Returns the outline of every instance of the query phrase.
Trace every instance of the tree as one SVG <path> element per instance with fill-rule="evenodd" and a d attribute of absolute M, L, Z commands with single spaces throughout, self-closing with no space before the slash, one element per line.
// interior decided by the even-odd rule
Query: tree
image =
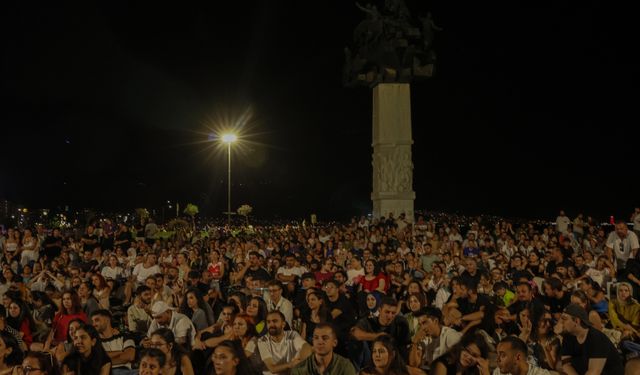
<path fill-rule="evenodd" d="M 241 206 L 240 206 L 237 211 L 239 215 L 244 216 L 245 218 L 246 224 L 248 227 L 248 217 L 250 213 L 251 213 L 253 209 L 250 205 L 245 204 Z"/>
<path fill-rule="evenodd" d="M 141 224 L 145 224 L 143 223 L 148 219 L 150 215 L 148 210 L 145 208 L 136 208 L 135 210 L 136 214 L 140 220 Z"/>
<path fill-rule="evenodd" d="M 183 212 L 184 213 L 190 216 L 192 220 L 193 229 L 195 230 L 195 215 L 199 213 L 199 211 L 198 206 L 191 203 L 188 203 L 186 207 Z"/>

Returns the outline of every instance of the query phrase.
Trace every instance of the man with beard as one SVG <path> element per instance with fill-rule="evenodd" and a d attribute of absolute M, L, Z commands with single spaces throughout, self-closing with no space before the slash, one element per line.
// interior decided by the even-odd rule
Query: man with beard
<path fill-rule="evenodd" d="M 493 375 L 548 375 L 551 373 L 548 370 L 540 368 L 528 363 L 528 348 L 524 341 L 515 336 L 507 336 L 497 345 L 497 361 L 498 367 L 494 370 Z"/>
<path fill-rule="evenodd" d="M 383 297 L 380 303 L 379 314 L 377 317 L 364 317 L 360 319 L 352 329 L 351 333 L 356 342 L 360 343 L 358 353 L 361 358 L 351 358 L 356 360 L 356 363 L 361 365 L 369 361 L 370 349 L 369 344 L 380 336 L 387 334 L 395 338 L 400 353 L 405 360 L 409 357 L 407 348 L 410 343 L 409 325 L 405 317 L 398 313 L 398 304 L 392 297 Z M 361 345 L 364 341 L 368 345 Z"/>
<path fill-rule="evenodd" d="M 153 297 L 153 293 L 150 288 L 144 285 L 137 288 L 135 302 L 129 307 L 127 311 L 128 327 L 129 331 L 142 335 L 146 335 L 150 324 L 152 320 L 150 307 Z"/>
<path fill-rule="evenodd" d="M 132 363 L 135 359 L 135 345 L 133 340 L 125 336 L 120 332 L 112 327 L 112 314 L 107 310 L 96 310 L 91 315 L 91 322 L 99 334 L 102 347 L 110 358 L 112 363 L 112 374 L 117 375 L 129 375 L 134 373 L 131 368 Z"/>
<path fill-rule="evenodd" d="M 268 334 L 260 338 L 257 344 L 260 356 L 266 367 L 266 371 L 262 371 L 264 375 L 272 375 L 283 372 L 286 372 L 299 364 L 312 354 L 312 348 L 296 331 L 284 331 L 285 323 L 285 318 L 281 311 L 270 311 L 266 318 Z"/>
<path fill-rule="evenodd" d="M 335 353 L 334 350 L 338 343 L 336 333 L 331 325 L 326 323 L 320 323 L 315 326 L 313 337 L 313 354 L 293 369 L 290 375 L 356 375 L 355 369 L 349 360 Z"/>

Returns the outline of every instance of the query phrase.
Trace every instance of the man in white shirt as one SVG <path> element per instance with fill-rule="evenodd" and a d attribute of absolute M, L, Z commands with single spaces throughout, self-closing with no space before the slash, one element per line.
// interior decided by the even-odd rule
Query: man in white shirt
<path fill-rule="evenodd" d="M 299 279 L 305 271 L 303 268 L 295 266 L 295 257 L 290 254 L 285 257 L 285 265 L 278 268 L 276 276 L 276 279 L 280 281 L 283 285 L 287 285 L 291 282 L 295 281 L 297 276 Z"/>
<path fill-rule="evenodd" d="M 615 231 L 611 232 L 608 237 L 606 243 L 606 248 L 613 250 L 617 260 L 617 269 L 620 270 L 626 266 L 627 261 L 630 257 L 635 258 L 639 248 L 638 236 L 633 232 L 629 231 L 627 225 L 623 220 L 618 220 L 615 225 Z"/>
<path fill-rule="evenodd" d="M 153 319 L 148 331 L 148 338 L 159 328 L 168 328 L 173 332 L 176 342 L 184 345 L 187 343 L 192 346 L 195 341 L 195 328 L 192 322 L 187 316 L 174 311 L 165 301 L 158 301 L 153 304 L 151 311 Z"/>
<path fill-rule="evenodd" d="M 507 336 L 497 345 L 497 361 L 498 367 L 494 370 L 493 375 L 550 375 L 551 372 L 528 363 L 528 348 L 524 341 L 515 336 Z"/>
<path fill-rule="evenodd" d="M 640 208 L 635 208 L 634 212 L 631 216 L 631 220 L 633 223 L 633 230 L 637 236 L 640 236 Z"/>
<path fill-rule="evenodd" d="M 282 296 L 283 288 L 282 283 L 276 280 L 270 280 L 267 284 L 269 295 L 266 301 L 268 311 L 276 310 L 282 312 L 285 318 L 285 320 L 289 325 L 289 327 L 292 327 L 293 311 L 293 306 L 291 302 Z"/>
<path fill-rule="evenodd" d="M 564 211 L 562 209 L 559 213 L 558 217 L 556 219 L 556 231 L 562 234 L 567 234 L 568 232 L 568 227 L 570 223 L 571 225 L 571 221 L 568 216 L 566 216 Z"/>
<path fill-rule="evenodd" d="M 462 334 L 454 329 L 447 327 L 442 324 L 443 320 L 442 313 L 439 309 L 430 307 L 419 311 L 414 314 L 419 323 L 419 328 L 412 340 L 412 345 L 409 358 L 409 364 L 413 366 L 428 369 L 431 362 L 445 353 L 460 341 Z"/>
<path fill-rule="evenodd" d="M 260 338 L 257 344 L 260 356 L 267 370 L 263 371 L 263 375 L 272 375 L 280 373 L 285 373 L 306 359 L 312 352 L 312 348 L 296 331 L 284 331 L 285 322 L 283 314 L 279 311 L 271 311 L 266 318 L 268 334 Z"/>

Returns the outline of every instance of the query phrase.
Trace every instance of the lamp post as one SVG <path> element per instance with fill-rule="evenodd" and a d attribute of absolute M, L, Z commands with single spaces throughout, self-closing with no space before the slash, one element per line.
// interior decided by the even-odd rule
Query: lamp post
<path fill-rule="evenodd" d="M 238 140 L 236 134 L 224 134 L 222 137 L 222 142 L 227 144 L 228 156 L 228 176 L 227 180 L 228 184 L 227 199 L 227 210 L 228 222 L 229 228 L 231 225 L 231 144 Z"/>

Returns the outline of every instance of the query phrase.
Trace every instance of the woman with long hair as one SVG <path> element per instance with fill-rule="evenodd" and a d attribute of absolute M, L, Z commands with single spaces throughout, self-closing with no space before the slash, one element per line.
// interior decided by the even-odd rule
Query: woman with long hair
<path fill-rule="evenodd" d="M 101 309 L 110 309 L 110 302 L 109 300 L 111 292 L 111 288 L 106 281 L 104 277 L 101 274 L 97 273 L 91 277 L 92 282 L 93 290 L 92 294 L 97 300 Z"/>
<path fill-rule="evenodd" d="M 204 300 L 199 289 L 192 287 L 186 290 L 185 296 L 179 310 L 179 312 L 190 318 L 195 327 L 198 332 L 214 324 L 215 322 L 212 309 Z"/>
<path fill-rule="evenodd" d="M 251 358 L 254 354 L 258 354 L 256 350 L 257 346 L 256 332 L 253 318 L 247 314 L 239 314 L 235 316 L 232 325 L 232 332 L 234 338 L 240 341 L 247 357 Z M 258 356 L 258 362 L 260 361 L 259 354 Z"/>
<path fill-rule="evenodd" d="M 248 361 L 243 349 L 238 341 L 234 341 L 226 340 L 217 346 L 212 353 L 205 373 L 209 375 L 253 375 L 257 374 L 250 361 Z"/>
<path fill-rule="evenodd" d="M 479 333 L 471 333 L 462 337 L 460 342 L 447 352 L 438 358 L 432 363 L 430 375 L 489 375 L 488 361 L 489 347 L 484 336 Z"/>
<path fill-rule="evenodd" d="M 360 279 L 359 284 L 359 290 L 364 292 L 368 292 L 377 291 L 383 294 L 385 294 L 389 286 L 387 283 L 387 279 L 383 273 L 381 273 L 380 269 L 377 263 L 374 260 L 370 259 L 365 262 L 365 275 Z"/>
<path fill-rule="evenodd" d="M 112 363 L 110 358 L 105 351 L 103 347 L 98 333 L 93 326 L 86 324 L 82 324 L 74 331 L 73 342 L 73 350 L 64 360 L 62 366 L 62 371 L 64 375 L 83 375 L 87 374 L 96 375 L 110 375 Z"/>
<path fill-rule="evenodd" d="M 31 262 L 36 262 L 38 255 L 38 239 L 32 235 L 31 229 L 25 229 L 24 234 L 22 241 L 21 252 L 21 258 L 20 262 L 21 266 L 25 266 Z"/>
<path fill-rule="evenodd" d="M 60 372 L 56 362 L 55 362 L 50 353 L 44 352 L 40 352 L 30 351 L 26 353 L 22 362 L 22 373 L 26 375 L 35 373 L 33 372 L 38 370 L 38 375 L 60 375 Z"/>
<path fill-rule="evenodd" d="M 61 307 L 54 317 L 50 337 L 54 345 L 64 341 L 67 339 L 69 323 L 74 319 L 78 319 L 85 323 L 88 321 L 87 316 L 83 310 L 78 294 L 72 290 L 68 290 L 63 293 Z"/>
<path fill-rule="evenodd" d="M 312 342 L 313 334 L 316 324 L 325 323 L 331 320 L 331 316 L 328 310 L 326 301 L 324 297 L 320 292 L 313 291 L 308 293 L 307 292 L 306 300 L 308 309 L 304 309 L 301 313 L 302 323 L 301 336 L 308 342 Z"/>
<path fill-rule="evenodd" d="M 53 349 L 53 353 L 58 363 L 62 363 L 64 359 L 71 352 L 73 348 L 73 339 L 75 332 L 79 327 L 85 323 L 80 319 L 74 319 L 69 322 L 66 341 L 61 342 Z M 44 351 L 48 351 L 50 347 L 45 344 Z"/>
<path fill-rule="evenodd" d="M 10 303 L 8 311 L 7 324 L 22 334 L 22 338 L 28 348 L 33 342 L 33 333 L 35 330 L 35 323 L 27 304 L 21 300 L 15 300 Z"/>
<path fill-rule="evenodd" d="M 78 285 L 77 292 L 82 309 L 88 317 L 95 311 L 100 310 L 100 304 L 98 300 L 93 293 L 93 287 L 92 283 L 85 281 L 80 281 L 80 284 Z"/>
<path fill-rule="evenodd" d="M 17 366 L 21 364 L 23 357 L 23 352 L 14 336 L 6 332 L 0 330 L 0 375 L 4 375 L 13 374 Z"/>
<path fill-rule="evenodd" d="M 538 321 L 536 325 L 536 330 L 534 330 L 528 345 L 532 349 L 533 355 L 539 367 L 549 370 L 554 370 L 557 366 L 560 358 L 561 338 L 553 330 L 554 325 L 551 313 L 545 311 L 542 317 Z"/>
<path fill-rule="evenodd" d="M 162 351 L 166 357 L 166 363 L 162 373 L 165 375 L 194 375 L 193 365 L 185 349 L 179 344 L 175 342 L 175 338 L 173 332 L 167 328 L 161 328 L 152 333 L 149 345 Z"/>
<path fill-rule="evenodd" d="M 409 330 L 411 339 L 418 330 L 419 325 L 418 320 L 415 316 L 416 313 L 422 309 L 427 306 L 427 301 L 423 293 L 412 293 L 407 300 L 406 303 L 410 311 L 404 316 L 409 324 Z"/>
<path fill-rule="evenodd" d="M 616 298 L 613 298 L 609 303 L 609 317 L 614 328 L 622 332 L 622 338 L 636 338 L 639 336 L 640 326 L 640 303 L 633 298 L 633 289 L 630 283 L 626 282 L 621 282 L 617 284 L 616 293 Z"/>
<path fill-rule="evenodd" d="M 247 305 L 246 312 L 249 316 L 251 316 L 256 323 L 256 333 L 259 338 L 267 333 L 266 324 L 267 308 L 266 303 L 261 297 L 252 296 L 249 300 Z"/>
<path fill-rule="evenodd" d="M 405 363 L 395 343 L 394 339 L 390 336 L 385 334 L 375 339 L 372 343 L 371 356 L 371 363 L 361 371 L 360 374 L 365 375 L 409 375 L 408 367 Z"/>

